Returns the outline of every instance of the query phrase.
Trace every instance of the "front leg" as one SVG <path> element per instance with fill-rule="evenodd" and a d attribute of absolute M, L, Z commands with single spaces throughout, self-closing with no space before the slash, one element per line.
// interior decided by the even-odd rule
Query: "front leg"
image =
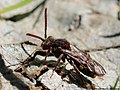
<path fill-rule="evenodd" d="M 50 47 L 50 48 L 46 53 L 45 58 L 45 62 L 46 60 L 46 59 L 50 54 L 51 52 L 52 54 L 52 47 Z"/>
<path fill-rule="evenodd" d="M 52 51 L 40 50 L 36 50 L 32 53 L 31 57 L 33 61 L 37 55 L 45 56 L 45 57 L 49 56 L 53 56 L 54 55 L 50 52 Z"/>
<path fill-rule="evenodd" d="M 19 71 L 18 72 L 24 69 L 22 69 L 22 68 L 30 66 L 32 61 L 36 59 L 35 58 L 37 55 L 46 56 L 47 51 L 45 50 L 40 49 L 36 49 L 30 56 L 31 57 L 26 58 L 23 62 L 22 61 L 19 67 L 15 69 L 15 71 Z M 47 56 L 53 56 L 53 54 L 51 53 Z"/>
<path fill-rule="evenodd" d="M 23 45 L 23 44 L 30 45 L 37 46 L 37 44 L 35 44 L 29 41 L 25 41 L 20 43 L 22 48 L 26 54 L 30 57 L 32 56 L 26 51 L 26 50 Z"/>

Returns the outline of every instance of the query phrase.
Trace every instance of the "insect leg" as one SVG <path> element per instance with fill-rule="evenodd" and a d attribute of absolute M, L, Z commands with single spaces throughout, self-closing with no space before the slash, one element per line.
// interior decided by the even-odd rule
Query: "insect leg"
<path fill-rule="evenodd" d="M 25 42 L 21 42 L 21 44 L 24 44 L 37 46 L 38 45 L 29 41 L 23 41 Z"/>
<path fill-rule="evenodd" d="M 26 51 L 26 50 L 23 45 L 24 44 L 37 46 L 37 45 L 29 41 L 25 41 L 20 43 L 22 48 L 26 54 L 30 57 L 32 56 Z"/>
<path fill-rule="evenodd" d="M 52 51 L 52 47 L 50 47 L 50 48 L 46 53 L 45 58 L 45 62 L 46 60 L 46 59 Z"/>
<path fill-rule="evenodd" d="M 37 55 L 46 56 L 53 56 L 54 55 L 52 53 L 48 53 L 50 54 L 47 55 L 47 53 L 47 51 L 45 50 L 36 50 L 36 52 L 35 50 L 33 54 L 32 52 L 31 59 L 34 60 Z"/>
<path fill-rule="evenodd" d="M 72 60 L 69 60 L 70 63 L 74 68 L 76 72 L 79 76 L 82 81 L 82 85 L 86 87 L 88 86 L 86 86 L 88 82 L 89 85 L 90 84 L 91 89 L 94 90 L 95 90 L 95 87 L 93 83 L 81 74 L 80 73 L 78 69 Z M 67 59 L 68 59 L 68 58 L 67 57 Z"/>
<path fill-rule="evenodd" d="M 74 58 L 75 59 L 77 59 L 71 56 L 68 56 L 71 58 L 67 58 L 66 56 L 67 61 L 72 65 L 78 75 L 81 77 L 80 71 L 78 69 L 72 60 Z M 59 48 L 64 54 L 69 55 L 63 50 L 61 49 L 63 48 Z"/>
<path fill-rule="evenodd" d="M 58 59 L 57 63 L 54 69 L 53 70 L 52 75 L 49 77 L 51 78 L 53 74 L 60 62 L 60 61 L 64 55 L 65 54 L 61 54 Z"/>
<path fill-rule="evenodd" d="M 81 75 L 78 69 L 75 64 L 74 64 L 72 60 L 69 60 L 70 64 L 72 65 L 79 76 Z"/>

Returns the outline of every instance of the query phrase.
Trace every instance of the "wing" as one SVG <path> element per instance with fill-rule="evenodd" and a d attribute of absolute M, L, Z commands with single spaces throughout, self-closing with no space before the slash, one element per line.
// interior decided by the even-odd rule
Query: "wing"
<path fill-rule="evenodd" d="M 99 63 L 92 59 L 88 53 L 84 52 L 81 50 L 71 45 L 71 51 L 69 50 L 63 50 L 66 55 L 67 56 L 69 60 L 67 61 L 71 61 L 74 62 L 74 63 L 79 70 L 80 71 L 84 74 L 88 76 L 93 77 L 93 78 L 97 76 L 102 76 L 106 73 L 105 70 Z"/>

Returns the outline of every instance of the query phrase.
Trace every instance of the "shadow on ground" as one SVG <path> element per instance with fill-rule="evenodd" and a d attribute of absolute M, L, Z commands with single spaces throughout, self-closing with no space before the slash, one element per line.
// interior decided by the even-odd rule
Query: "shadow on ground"
<path fill-rule="evenodd" d="M 30 90 L 28 86 L 20 79 L 14 74 L 12 70 L 7 67 L 6 66 L 1 54 L 0 55 L 0 72 L 4 78 L 10 82 L 10 84 L 18 88 L 18 90 Z"/>
<path fill-rule="evenodd" d="M 78 87 L 87 88 L 85 89 L 90 89 L 91 87 L 91 89 L 95 88 L 94 84 L 88 79 L 84 76 L 82 74 L 80 75 L 77 74 L 74 69 L 69 70 L 65 69 L 66 66 L 67 65 L 61 62 L 57 67 L 55 71 L 58 75 L 60 75 L 63 80 L 64 80 L 65 82 L 64 78 L 68 78 L 69 80 L 70 81 L 66 81 L 66 82 L 70 84 L 74 84 L 78 86 Z M 48 61 L 40 60 L 37 58 L 35 60 L 31 61 L 28 63 L 28 61 L 26 62 L 30 65 L 27 66 L 37 66 L 42 68 L 43 65 L 46 65 L 48 69 L 54 69 L 56 67 L 57 61 L 51 60 Z M 40 71 L 40 75 L 36 77 L 37 76 L 33 76 L 34 75 L 36 74 L 26 75 L 29 74 L 28 71 L 25 70 L 27 69 L 23 69 L 23 70 L 19 68 L 20 73 L 23 74 L 21 72 L 25 72 L 27 73 L 23 73 L 25 74 L 23 75 L 29 79 L 31 79 L 31 77 L 32 75 L 35 80 L 36 80 L 37 83 L 37 78 L 43 74 L 49 70 L 47 70 L 44 69 Z M 28 68 L 25 66 L 26 67 L 23 66 L 21 67 Z M 33 71 L 32 73 L 34 73 Z"/>

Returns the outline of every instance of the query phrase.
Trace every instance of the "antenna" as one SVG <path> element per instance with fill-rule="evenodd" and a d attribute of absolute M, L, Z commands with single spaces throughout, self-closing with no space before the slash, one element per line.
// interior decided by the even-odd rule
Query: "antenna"
<path fill-rule="evenodd" d="M 47 8 L 45 8 L 45 38 L 47 38 Z"/>
<path fill-rule="evenodd" d="M 39 40 L 45 41 L 45 39 L 43 39 L 43 38 L 33 34 L 29 33 L 25 34 L 27 35 L 35 38 L 41 39 Z"/>
<path fill-rule="evenodd" d="M 27 33 L 26 35 L 37 38 L 43 41 L 45 41 L 45 40 L 47 37 L 47 8 L 45 8 L 45 39 L 43 39 L 43 38 L 33 34 Z"/>

